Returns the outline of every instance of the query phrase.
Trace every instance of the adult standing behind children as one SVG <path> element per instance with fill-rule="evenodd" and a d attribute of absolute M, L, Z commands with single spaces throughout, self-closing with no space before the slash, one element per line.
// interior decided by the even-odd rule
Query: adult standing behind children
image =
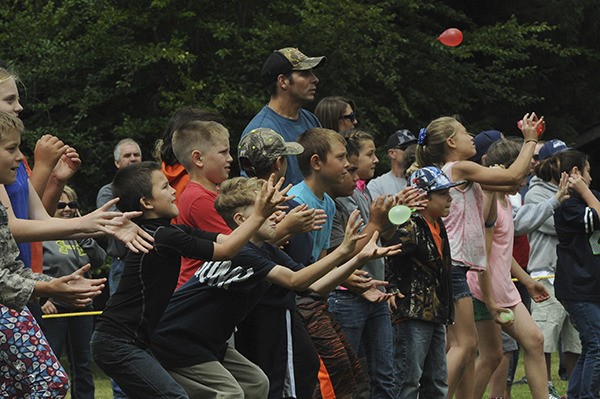
<path fill-rule="evenodd" d="M 404 156 L 405 152 L 410 145 L 416 144 L 417 140 L 415 136 L 407 129 L 401 129 L 390 135 L 386 143 L 387 155 L 390 161 L 390 171 L 376 178 L 371 179 L 368 183 L 367 187 L 374 198 L 383 195 L 396 195 L 407 186 L 407 180 L 405 176 L 405 167 Z"/>
<path fill-rule="evenodd" d="M 308 129 L 322 126 L 316 116 L 301 107 L 315 99 L 316 90 L 319 80 L 312 70 L 323 65 L 327 59 L 323 56 L 315 57 L 308 57 L 296 48 L 286 47 L 275 51 L 269 55 L 263 66 L 261 74 L 268 93 L 270 97 L 269 101 L 249 123 L 242 133 L 242 137 L 255 128 L 271 128 L 283 136 L 286 141 L 297 141 L 298 136 Z M 286 177 L 286 183 L 298 184 L 303 178 L 295 156 L 287 156 L 288 167 Z"/>
<path fill-rule="evenodd" d="M 111 237 L 107 237 L 108 246 L 107 251 L 108 255 L 111 256 L 111 265 L 108 278 L 109 292 L 111 295 L 116 291 L 124 266 L 124 258 L 127 252 L 127 248 L 119 241 Z M 118 170 L 131 164 L 141 162 L 142 160 L 142 153 L 139 144 L 130 138 L 126 138 L 119 141 L 114 148 L 113 154 L 115 167 Z M 97 195 L 96 206 L 99 208 L 114 198 L 112 186 L 112 181 L 100 188 Z M 111 210 L 116 210 L 116 206 L 112 206 Z"/>
<path fill-rule="evenodd" d="M 323 128 L 330 129 L 342 133 L 353 128 L 358 124 L 358 120 L 357 120 L 354 101 L 348 98 L 337 96 L 332 96 L 321 99 L 315 108 L 315 113 Z"/>
<path fill-rule="evenodd" d="M 71 381 L 71 397 L 79 399 L 94 399 L 94 380 L 90 366 L 92 357 L 89 344 L 93 329 L 94 320 L 92 316 L 79 316 L 77 317 L 68 317 L 52 318 L 45 320 L 43 330 L 55 354 L 60 358 L 64 348 L 69 360 Z M 65 240 L 43 241 L 44 274 L 57 278 L 71 274 L 89 263 L 93 269 L 103 265 L 106 255 L 104 250 L 93 238 L 86 238 L 79 240 Z M 69 218 L 80 217 L 79 208 L 75 191 L 70 186 L 65 186 L 54 216 L 58 218 Z M 42 307 L 42 313 L 47 314 L 66 313 L 77 312 L 79 309 L 65 302 L 49 297 Z M 81 311 L 91 311 L 93 306 L 89 305 Z"/>

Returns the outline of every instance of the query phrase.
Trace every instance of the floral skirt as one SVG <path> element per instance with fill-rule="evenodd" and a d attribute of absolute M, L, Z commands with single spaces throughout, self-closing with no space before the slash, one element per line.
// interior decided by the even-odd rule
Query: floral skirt
<path fill-rule="evenodd" d="M 0 304 L 0 397 L 9 398 L 65 398 L 68 388 L 68 377 L 51 348 L 35 319 L 26 308 L 19 312 Z"/>

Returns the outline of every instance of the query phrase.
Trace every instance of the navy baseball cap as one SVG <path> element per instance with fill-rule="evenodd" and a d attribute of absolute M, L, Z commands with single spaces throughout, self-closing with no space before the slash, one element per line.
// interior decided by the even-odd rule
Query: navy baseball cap
<path fill-rule="evenodd" d="M 386 143 L 386 147 L 388 150 L 391 149 L 407 147 L 409 145 L 417 142 L 417 140 L 410 130 L 406 129 L 401 129 L 390 135 Z"/>
<path fill-rule="evenodd" d="M 410 176 L 409 183 L 411 187 L 425 190 L 427 192 L 438 191 L 464 184 L 466 181 L 464 180 L 452 182 L 443 171 L 436 167 L 432 166 L 428 166 L 417 170 Z"/>
<path fill-rule="evenodd" d="M 538 156 L 538 160 L 543 160 L 563 151 L 572 149 L 566 145 L 563 141 L 557 139 L 553 139 L 543 144 L 539 151 Z"/>
<path fill-rule="evenodd" d="M 483 131 L 476 135 L 473 140 L 476 147 L 476 155 L 475 155 L 469 159 L 475 162 L 480 163 L 482 158 L 486 153 L 490 146 L 495 142 L 499 140 L 503 139 L 503 135 L 500 131 L 494 130 L 486 130 L 488 131 Z"/>

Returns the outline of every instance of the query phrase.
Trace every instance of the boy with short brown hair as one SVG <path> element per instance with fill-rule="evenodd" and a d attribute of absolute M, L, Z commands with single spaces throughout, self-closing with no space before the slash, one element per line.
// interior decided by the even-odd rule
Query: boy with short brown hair
<path fill-rule="evenodd" d="M 231 164 L 233 160 L 229 152 L 229 132 L 224 126 L 216 122 L 208 121 L 191 121 L 184 124 L 174 132 L 172 140 L 173 151 L 178 160 L 186 169 L 191 179 L 181 194 L 178 203 L 180 213 L 177 219 L 178 224 L 186 225 L 203 230 L 229 234 L 231 230 L 214 208 L 214 203 L 218 194 L 220 184 L 228 178 Z M 183 258 L 181 266 L 180 276 L 177 284 L 178 288 L 186 282 L 204 262 L 198 260 Z"/>

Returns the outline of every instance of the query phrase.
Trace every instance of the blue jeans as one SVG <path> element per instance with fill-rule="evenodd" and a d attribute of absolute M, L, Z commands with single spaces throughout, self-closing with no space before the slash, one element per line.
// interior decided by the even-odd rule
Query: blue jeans
<path fill-rule="evenodd" d="M 359 353 L 359 346 L 362 342 L 366 353 L 371 385 L 371 395 L 372 399 L 389 398 L 395 398 L 396 391 L 393 368 L 393 359 L 390 355 L 393 350 L 393 333 L 391 325 L 391 318 L 387 303 L 371 303 L 350 291 L 334 290 L 328 298 L 329 310 L 340 325 L 350 344 L 356 353 Z"/>
<path fill-rule="evenodd" d="M 394 324 L 395 351 L 394 355 L 396 375 L 399 393 L 398 398 L 405 399 L 413 398 L 442 399 L 446 397 L 448 388 L 447 383 L 447 372 L 445 348 L 446 344 L 445 328 L 444 324 L 415 320 L 407 320 Z"/>
<path fill-rule="evenodd" d="M 116 258 L 112 258 L 111 265 L 108 278 L 109 294 L 111 296 L 116 292 L 124 267 L 124 259 L 120 260 Z"/>
<path fill-rule="evenodd" d="M 49 343 L 56 356 L 60 358 L 65 347 L 70 366 L 71 386 L 71 397 L 81 399 L 94 399 L 94 384 L 93 375 L 90 366 L 91 361 L 90 340 L 92 335 L 94 322 L 92 316 L 79 316 L 73 317 L 47 319 L 45 321 L 44 332 Z M 57 309 L 59 313 L 73 312 L 73 309 L 63 307 L 56 305 Z"/>
<path fill-rule="evenodd" d="M 131 340 L 115 337 L 113 335 L 95 331 L 92 337 L 91 346 L 93 358 L 99 367 L 108 375 L 113 378 L 126 395 L 132 399 L 141 398 L 187 399 L 188 395 L 183 389 L 160 364 L 149 350 L 141 348 Z"/>
<path fill-rule="evenodd" d="M 582 346 L 582 352 L 573 371 L 569 380 L 567 394 L 569 399 L 600 398 L 600 303 L 596 302 L 583 302 L 566 300 L 561 302 L 570 316 L 571 321 L 575 328 L 578 330 Z"/>

